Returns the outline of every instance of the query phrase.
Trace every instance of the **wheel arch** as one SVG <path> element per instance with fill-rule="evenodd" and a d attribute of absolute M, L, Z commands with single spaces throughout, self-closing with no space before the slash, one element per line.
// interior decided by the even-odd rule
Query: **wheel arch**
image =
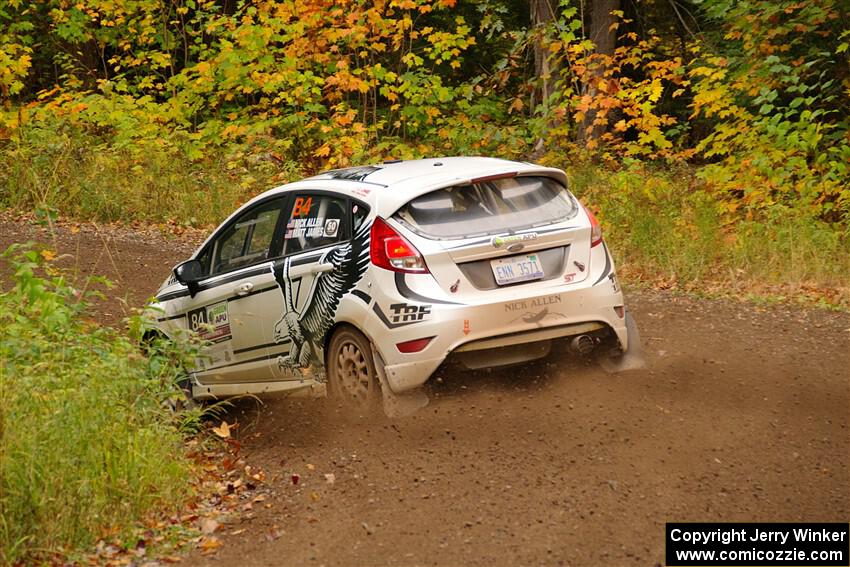
<path fill-rule="evenodd" d="M 170 337 L 161 330 L 157 328 L 147 328 L 143 333 L 140 341 L 142 346 L 147 346 L 153 341 L 157 339 L 168 340 Z"/>
<path fill-rule="evenodd" d="M 324 337 L 322 346 L 323 352 L 324 363 L 327 369 L 327 360 L 330 344 L 333 337 L 339 329 L 348 327 L 362 334 L 373 344 L 371 339 L 365 332 L 352 322 L 346 320 L 342 320 L 334 323 L 332 327 L 327 332 Z"/>
<path fill-rule="evenodd" d="M 336 321 L 324 336 L 322 347 L 323 347 L 323 355 L 325 367 L 327 369 L 328 355 L 330 343 L 335 333 L 341 328 L 348 327 L 359 333 L 365 337 L 375 351 L 383 357 L 377 344 L 371 335 L 361 326 L 347 319 Z"/>
<path fill-rule="evenodd" d="M 160 328 L 153 327 L 145 329 L 139 342 L 139 347 L 144 354 L 148 356 L 151 352 L 151 348 L 156 340 L 168 341 L 173 339 Z"/>

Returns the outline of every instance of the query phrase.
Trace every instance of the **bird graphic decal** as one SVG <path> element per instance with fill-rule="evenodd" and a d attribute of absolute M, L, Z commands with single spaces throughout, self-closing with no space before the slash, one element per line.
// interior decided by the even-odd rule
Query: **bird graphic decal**
<path fill-rule="evenodd" d="M 566 319 L 567 317 L 560 313 L 554 312 L 550 312 L 548 307 L 536 313 L 528 312 L 513 319 L 510 323 L 513 323 L 521 319 L 525 323 L 535 324 L 541 327 L 543 321 L 550 318 L 559 318 Z"/>
<path fill-rule="evenodd" d="M 362 277 L 369 263 L 369 238 L 371 223 L 364 222 L 356 229 L 353 239 L 335 246 L 324 252 L 316 262 L 319 266 L 326 263 L 332 266 L 331 270 L 316 274 L 307 300 L 302 310 L 298 311 L 293 290 L 293 281 L 290 275 L 291 257 L 273 265 L 274 277 L 283 294 L 284 311 L 274 330 L 274 339 L 277 344 L 289 339 L 291 343 L 290 352 L 285 356 L 278 356 L 277 363 L 280 369 L 299 369 L 304 373 L 308 373 L 320 380 L 324 380 L 324 361 L 323 348 L 325 336 L 334 323 L 334 317 L 341 298 L 355 287 Z"/>

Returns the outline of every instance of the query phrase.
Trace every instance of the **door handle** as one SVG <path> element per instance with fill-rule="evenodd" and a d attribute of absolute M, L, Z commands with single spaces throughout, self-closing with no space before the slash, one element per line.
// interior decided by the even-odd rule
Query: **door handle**
<path fill-rule="evenodd" d="M 329 263 L 325 263 L 323 264 L 318 264 L 310 270 L 310 272 L 316 274 L 330 272 L 335 269 L 334 265 Z"/>
<path fill-rule="evenodd" d="M 236 293 L 238 296 L 242 296 L 246 295 L 250 293 L 254 286 L 253 282 L 246 282 L 236 287 Z"/>

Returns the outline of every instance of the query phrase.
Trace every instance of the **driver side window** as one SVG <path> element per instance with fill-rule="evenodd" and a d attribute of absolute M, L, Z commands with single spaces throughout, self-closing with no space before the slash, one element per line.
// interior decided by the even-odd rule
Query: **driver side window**
<path fill-rule="evenodd" d="M 259 206 L 247 212 L 233 222 L 216 240 L 212 248 L 212 260 L 211 275 L 216 275 L 261 262 L 274 257 L 276 244 L 273 239 L 281 211 L 282 199 L 277 199 Z"/>
<path fill-rule="evenodd" d="M 290 255 L 324 247 L 344 241 L 350 238 L 349 231 L 348 202 L 344 199 L 320 194 L 298 194 L 294 200 L 291 213 L 284 232 L 285 255 Z"/>

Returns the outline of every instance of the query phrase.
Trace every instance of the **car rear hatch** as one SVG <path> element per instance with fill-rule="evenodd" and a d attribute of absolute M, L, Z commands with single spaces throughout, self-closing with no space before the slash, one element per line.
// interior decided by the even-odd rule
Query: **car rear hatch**
<path fill-rule="evenodd" d="M 411 233 L 413 242 L 422 252 L 429 269 L 439 284 L 445 291 L 466 302 L 493 301 L 495 294 L 514 295 L 520 289 L 579 283 L 587 278 L 590 255 L 590 223 L 580 204 L 558 180 L 538 175 L 519 176 L 510 173 L 472 180 L 468 183 L 441 188 L 414 198 L 391 217 Z"/>

